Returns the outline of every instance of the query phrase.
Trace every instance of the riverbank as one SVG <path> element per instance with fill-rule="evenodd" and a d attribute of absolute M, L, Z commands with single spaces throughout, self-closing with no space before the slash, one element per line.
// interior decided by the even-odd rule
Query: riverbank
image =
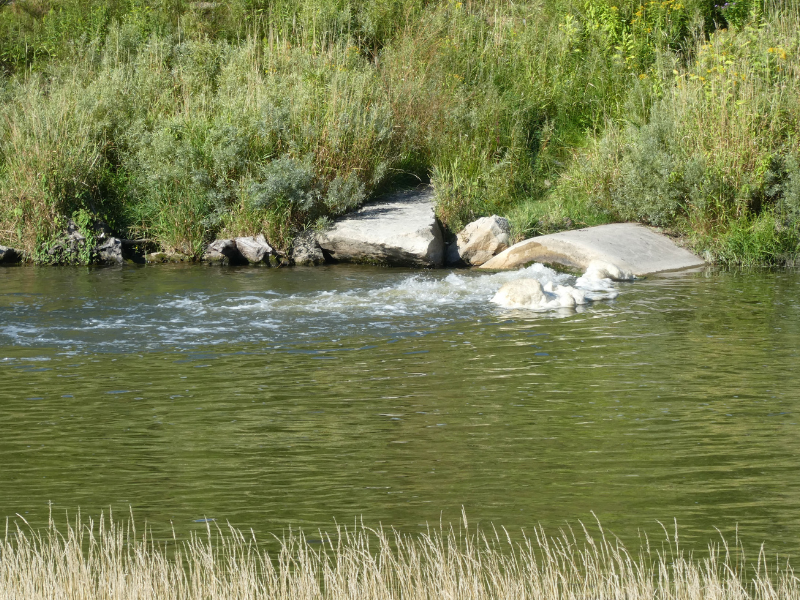
<path fill-rule="evenodd" d="M 372 4 L 307 0 L 219 3 L 49 0 L 20 0 L 0 6 L 0 242 L 38 263 L 54 262 L 53 246 L 69 221 L 104 220 L 120 239 L 149 241 L 155 251 L 198 259 L 212 240 L 264 235 L 270 246 L 284 252 L 300 232 L 321 228 L 383 192 L 423 181 L 434 183 L 437 218 L 452 235 L 478 217 L 497 214 L 510 219 L 513 242 L 539 234 L 618 221 L 635 221 L 664 228 L 689 239 L 692 250 L 710 261 L 742 265 L 784 264 L 795 259 L 800 241 L 800 156 L 797 144 L 800 119 L 800 42 L 797 4 L 747 1 L 718 5 L 698 0 L 656 3 L 558 0 L 546 3 L 465 2 L 409 0 Z"/>
<path fill-rule="evenodd" d="M 33 600 L 49 598 L 186 599 L 229 600 L 263 599 L 416 598 L 484 599 L 625 598 L 632 600 L 663 600 L 672 599 L 763 600 L 800 598 L 800 584 L 788 564 L 768 560 L 765 551 L 753 560 L 746 559 L 739 548 L 724 541 L 710 543 L 706 559 L 696 559 L 679 546 L 677 525 L 673 532 L 665 528 L 662 540 L 648 540 L 639 550 L 631 552 L 598 525 L 578 526 L 551 538 L 539 527 L 517 539 L 502 528 L 486 532 L 470 528 L 467 522 L 440 528 L 432 527 L 420 535 L 405 535 L 392 529 L 336 526 L 335 531 L 310 541 L 302 531 L 283 532 L 272 555 L 261 548 L 253 533 L 209 522 L 206 534 L 194 535 L 187 541 L 162 544 L 150 538 L 146 528 L 138 532 L 133 523 L 103 518 L 85 525 L 79 518 L 63 530 L 53 523 L 44 531 L 30 531 L 21 518 L 8 530 L 0 548 L 0 596 Z"/>

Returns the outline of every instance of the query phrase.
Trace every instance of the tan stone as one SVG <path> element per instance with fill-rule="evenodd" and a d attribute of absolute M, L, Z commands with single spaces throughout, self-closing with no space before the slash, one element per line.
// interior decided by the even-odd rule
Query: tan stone
<path fill-rule="evenodd" d="M 456 239 L 450 246 L 448 250 L 447 263 L 456 264 L 460 262 L 476 266 L 481 265 L 500 252 L 508 248 L 510 241 L 510 226 L 507 219 L 493 215 L 489 217 L 483 217 L 467 225 L 462 231 L 458 233 Z"/>
<path fill-rule="evenodd" d="M 443 261 L 443 238 L 435 216 L 433 191 L 428 187 L 418 190 L 399 192 L 364 206 L 360 209 L 336 221 L 333 226 L 317 235 L 318 245 L 336 261 L 388 264 L 402 266 L 440 266 Z"/>
<path fill-rule="evenodd" d="M 275 252 L 271 246 L 267 242 L 263 234 L 253 237 L 239 237 L 235 239 L 236 247 L 241 254 L 249 263 L 256 264 L 269 264 L 269 259 Z"/>
<path fill-rule="evenodd" d="M 619 223 L 534 237 L 514 245 L 483 264 L 482 269 L 513 269 L 535 262 L 558 265 L 571 269 L 585 271 L 593 261 L 597 261 L 616 266 L 620 271 L 639 276 L 654 273 L 703 266 L 704 260 L 675 244 L 667 237 L 638 224 L 628 223 Z"/>

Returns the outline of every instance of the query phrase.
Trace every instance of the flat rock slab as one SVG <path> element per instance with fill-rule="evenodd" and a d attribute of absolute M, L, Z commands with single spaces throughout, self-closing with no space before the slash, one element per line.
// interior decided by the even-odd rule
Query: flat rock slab
<path fill-rule="evenodd" d="M 350 262 L 375 263 L 402 266 L 421 266 L 426 267 L 439 266 L 443 263 L 444 250 L 443 237 L 434 213 L 434 194 L 430 188 L 396 193 L 366 205 L 357 211 L 335 222 L 333 226 L 317 236 L 318 245 L 335 260 Z"/>
<path fill-rule="evenodd" d="M 637 276 L 701 266 L 705 264 L 703 259 L 676 245 L 667 237 L 638 224 L 620 223 L 562 232 L 531 238 L 509 248 L 482 265 L 482 269 L 512 269 L 534 262 L 554 264 L 583 271 L 595 260 L 610 263 Z"/>

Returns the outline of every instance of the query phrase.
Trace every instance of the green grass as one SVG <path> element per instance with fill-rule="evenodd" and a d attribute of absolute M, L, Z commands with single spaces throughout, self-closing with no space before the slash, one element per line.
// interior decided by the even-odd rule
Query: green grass
<path fill-rule="evenodd" d="M 164 249 L 195 256 L 216 236 L 265 233 L 272 244 L 284 248 L 297 232 L 348 211 L 380 192 L 420 180 L 434 183 L 440 220 L 453 232 L 480 215 L 508 215 L 518 238 L 573 227 L 630 219 L 668 228 L 686 236 L 696 249 L 723 263 L 772 264 L 794 260 L 800 240 L 800 153 L 797 142 L 800 95 L 800 40 L 797 3 L 742 0 L 720 9 L 710 1 L 558 0 L 551 2 L 384 0 L 373 2 L 298 0 L 197 3 L 174 0 L 14 0 L 0 10 L 0 241 L 33 256 L 57 234 L 65 218 L 85 211 L 107 220 L 121 235 L 154 240 Z"/>
<path fill-rule="evenodd" d="M 192 535 L 188 541 L 164 545 L 154 542 L 146 530 L 138 533 L 131 519 L 128 523 L 102 518 L 84 525 L 79 518 L 65 528 L 58 528 L 52 520 L 45 530 L 30 530 L 20 521 L 8 528 L 0 547 L 0 595 L 5 598 L 117 599 L 203 600 L 294 599 L 420 599 L 437 598 L 484 600 L 503 598 L 526 600 L 621 598 L 629 600 L 789 600 L 800 598 L 800 582 L 787 563 L 767 561 L 765 550 L 749 562 L 740 547 L 728 547 L 725 541 L 710 544 L 705 558 L 695 558 L 679 546 L 677 526 L 673 534 L 664 529 L 663 542 L 644 538 L 638 551 L 632 552 L 598 525 L 594 534 L 582 525 L 550 538 L 540 527 L 516 541 L 503 529 L 486 532 L 471 530 L 466 520 L 457 526 L 433 528 L 417 536 L 361 525 L 351 529 L 337 526 L 333 533 L 320 532 L 321 544 L 312 545 L 302 532 L 288 531 L 272 545 L 277 549 L 269 555 L 251 533 L 209 526 L 205 535 Z"/>

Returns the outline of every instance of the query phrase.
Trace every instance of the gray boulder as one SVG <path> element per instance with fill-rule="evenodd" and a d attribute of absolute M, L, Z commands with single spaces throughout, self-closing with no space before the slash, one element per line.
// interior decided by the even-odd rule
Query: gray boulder
<path fill-rule="evenodd" d="M 357 211 L 335 222 L 331 228 L 317 235 L 318 245 L 334 259 L 347 262 L 375 263 L 403 266 L 440 266 L 443 262 L 444 247 L 442 234 L 434 213 L 434 195 L 431 188 L 397 193 L 366 205 Z"/>
<path fill-rule="evenodd" d="M 481 218 L 467 225 L 462 231 L 458 233 L 455 241 L 448 246 L 447 259 L 448 264 L 463 264 L 478 266 L 483 264 L 499 253 L 508 248 L 510 243 L 510 225 L 507 219 L 494 215 Z"/>
<path fill-rule="evenodd" d="M 586 271 L 593 262 L 602 263 L 627 276 L 640 276 L 660 272 L 699 267 L 705 264 L 703 259 L 680 247 L 667 237 L 644 226 L 632 223 L 616 223 L 540 236 L 528 239 L 510 247 L 482 265 L 481 269 L 514 269 L 535 262 L 557 265 L 572 270 Z"/>
<path fill-rule="evenodd" d="M 293 241 L 292 248 L 291 257 L 295 265 L 309 265 L 313 266 L 323 264 L 325 260 L 322 250 L 313 231 L 305 231 L 297 236 Z"/>
<path fill-rule="evenodd" d="M 236 246 L 240 254 L 251 264 L 265 264 L 269 265 L 270 256 L 275 255 L 275 251 L 267 242 L 262 233 L 254 237 L 240 237 L 235 239 Z"/>
<path fill-rule="evenodd" d="M 0 245 L 0 264 L 11 264 L 19 262 L 22 258 L 21 253 L 13 248 L 7 247 Z"/>
<path fill-rule="evenodd" d="M 211 243 L 207 248 L 202 259 L 210 264 L 223 265 L 247 264 L 247 260 L 240 252 L 234 239 L 218 239 Z"/>
<path fill-rule="evenodd" d="M 123 253 L 123 245 L 121 239 L 114 237 L 108 237 L 94 249 L 97 257 L 97 262 L 103 264 L 121 264 L 124 262 Z"/>

